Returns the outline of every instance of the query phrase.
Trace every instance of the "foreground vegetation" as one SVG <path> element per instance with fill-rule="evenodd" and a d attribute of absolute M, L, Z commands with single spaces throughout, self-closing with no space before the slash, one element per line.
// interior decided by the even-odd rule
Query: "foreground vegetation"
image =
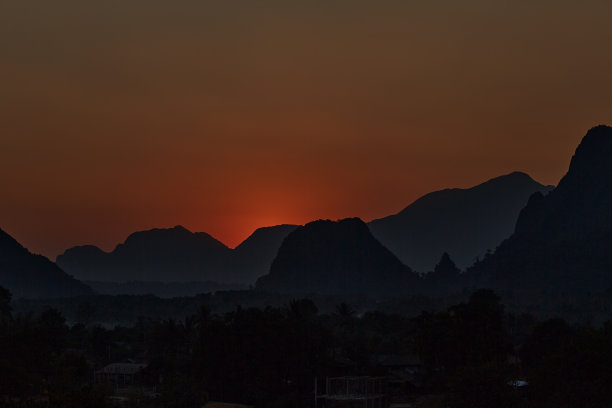
<path fill-rule="evenodd" d="M 134 406 L 199 407 L 207 400 L 231 401 L 270 407 L 313 406 L 313 378 L 335 375 L 376 375 L 385 374 L 375 360 L 379 355 L 417 355 L 422 363 L 417 378 L 404 392 L 415 400 L 421 395 L 434 394 L 443 396 L 443 405 L 453 407 L 510 407 L 609 406 L 612 380 L 612 323 L 596 327 L 571 325 L 560 319 L 538 321 L 528 314 L 509 314 L 493 291 L 476 291 L 468 300 L 436 313 L 425 313 L 413 318 L 382 312 L 370 312 L 358 315 L 345 303 L 339 304 L 333 313 L 320 314 L 312 301 L 307 299 L 289 301 L 284 307 L 239 308 L 225 314 L 211 314 L 205 307 L 185 319 L 139 319 L 129 326 L 105 328 L 86 321 L 87 310 L 79 311 L 84 320 L 69 326 L 60 313 L 52 308 L 36 314 L 12 314 L 10 306 L 10 294 L 2 289 L 0 305 L 0 401 L 5 405 L 34 406 L 44 400 L 57 407 L 102 407 L 108 405 L 112 386 L 93 384 L 93 371 L 110 363 L 132 359 L 149 363 L 141 380 L 143 385 L 156 387 L 156 398 L 145 399 L 135 395 L 127 402 Z M 517 380 L 525 380 L 529 385 L 520 389 L 512 385 Z"/>

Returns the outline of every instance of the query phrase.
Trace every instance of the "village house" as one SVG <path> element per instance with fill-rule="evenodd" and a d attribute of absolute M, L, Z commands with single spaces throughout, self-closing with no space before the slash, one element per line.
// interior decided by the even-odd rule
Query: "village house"
<path fill-rule="evenodd" d="M 127 362 L 125 363 L 113 363 L 106 366 L 99 370 L 95 371 L 94 376 L 94 382 L 100 384 L 132 385 L 138 383 L 142 378 L 142 370 L 146 368 L 148 364 L 141 363 Z"/>

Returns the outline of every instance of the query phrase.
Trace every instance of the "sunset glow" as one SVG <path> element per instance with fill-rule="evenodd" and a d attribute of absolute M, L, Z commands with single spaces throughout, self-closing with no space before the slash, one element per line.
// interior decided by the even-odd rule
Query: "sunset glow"
<path fill-rule="evenodd" d="M 2 83 L 0 103 L 0 225 L 31 250 L 53 258 L 71 245 L 95 244 L 108 251 L 133 231 L 180 224 L 193 231 L 206 231 L 232 248 L 258 227 L 287 223 L 302 224 L 314 219 L 358 216 L 367 220 L 395 213 L 423 194 L 446 187 L 467 187 L 515 170 L 525 171 L 541 183 L 556 184 L 565 171 L 580 136 L 597 123 L 612 123 L 612 52 L 611 2 L 591 1 L 578 5 L 573 2 L 387 2 L 349 1 L 331 2 L 181 2 L 181 6 L 160 1 L 55 2 L 35 1 L 4 1 L 0 7 L 0 76 Z"/>

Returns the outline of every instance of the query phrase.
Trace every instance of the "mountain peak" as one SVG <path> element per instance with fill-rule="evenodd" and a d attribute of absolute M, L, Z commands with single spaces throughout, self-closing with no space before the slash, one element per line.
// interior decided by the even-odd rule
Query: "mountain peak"
<path fill-rule="evenodd" d="M 228 249 L 227 246 L 210 235 L 203 232 L 197 232 L 195 233 L 180 225 L 170 228 L 156 228 L 148 230 L 135 232 L 129 235 L 123 244 L 119 244 L 115 250 L 122 251 L 127 247 L 140 247 L 144 246 L 148 248 L 155 247 L 167 248 L 169 245 L 173 247 L 179 247 L 182 245 L 193 245 L 197 242 L 201 244 Z"/>
<path fill-rule="evenodd" d="M 257 287 L 266 290 L 293 293 L 320 293 L 353 294 L 364 293 L 382 296 L 392 293 L 410 293 L 419 282 L 418 277 L 394 255 L 372 236 L 366 224 L 357 217 L 335 221 L 327 220 L 317 220 L 297 228 L 289 234 L 282 244 L 268 274 L 257 280 Z"/>
<path fill-rule="evenodd" d="M 136 280 L 179 281 L 222 280 L 231 250 L 218 240 L 206 233 L 200 232 L 195 233 L 180 225 L 169 228 L 155 228 L 130 234 L 124 242 L 117 245 L 113 251 L 106 253 L 94 247 L 77 247 L 69 249 L 55 259 L 61 267 L 83 279 L 106 281 L 110 280 L 121 281 Z"/>
<path fill-rule="evenodd" d="M 470 270 L 473 276 L 487 280 L 493 285 L 514 287 L 523 290 L 530 286 L 536 288 L 562 286 L 592 290 L 612 285 L 612 275 L 608 274 L 612 266 L 612 260 L 609 249 L 612 245 L 612 128 L 604 125 L 590 129 L 579 144 L 572 159 L 567 173 L 556 188 L 545 196 L 538 194 L 531 196 L 526 206 L 521 212 L 513 235 L 502 243 L 492 256 L 477 264 Z"/>
<path fill-rule="evenodd" d="M 601 125 L 589 130 L 578 146 L 572 159 L 567 173 L 560 181 L 558 187 L 545 197 L 534 195 L 521 213 L 514 235 L 525 235 L 545 241 L 553 241 L 581 239 L 594 232 L 612 229 L 612 220 L 609 215 L 612 204 L 612 127 Z"/>
<path fill-rule="evenodd" d="M 181 225 L 177 225 L 169 229 L 182 232 L 187 232 L 191 233 L 192 232 L 183 226 Z"/>
<path fill-rule="evenodd" d="M 572 184 L 581 183 L 593 184 L 601 181 L 603 177 L 607 178 L 612 172 L 612 127 L 604 125 L 600 125 L 590 129 L 584 137 L 575 152 L 572 158 L 568 172 L 559 184 L 560 187 L 568 183 Z"/>
<path fill-rule="evenodd" d="M 531 176 L 524 172 L 518 171 L 513 171 L 513 172 L 499 176 L 489 180 L 483 184 L 489 183 L 493 183 L 502 181 L 520 181 L 537 183 Z"/>
<path fill-rule="evenodd" d="M 495 177 L 471 188 L 463 189 L 468 191 L 475 191 L 489 189 L 533 189 L 537 190 L 544 189 L 552 189 L 553 186 L 545 186 L 539 183 L 526 173 L 518 171 L 515 171 L 510 173 Z M 455 189 L 458 190 L 463 190 L 461 189 Z"/>

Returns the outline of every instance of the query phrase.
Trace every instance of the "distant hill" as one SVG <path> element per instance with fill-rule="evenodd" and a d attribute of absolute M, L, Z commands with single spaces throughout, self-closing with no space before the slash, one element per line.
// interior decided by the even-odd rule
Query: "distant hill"
<path fill-rule="evenodd" d="M 567 173 L 559 183 L 558 187 L 546 195 L 535 193 L 520 214 L 514 234 L 500 245 L 497 251 L 470 269 L 467 274 L 479 285 L 520 291 L 531 290 L 569 289 L 574 293 L 580 290 L 587 291 L 602 290 L 612 287 L 612 128 L 606 126 L 599 126 L 589 130 L 576 150 Z"/>
<path fill-rule="evenodd" d="M 62 271 L 58 266 L 43 256 L 32 254 L 4 231 L 0 230 L 0 285 L 10 290 L 14 299 L 22 297 L 29 298 L 54 298 L 90 295 L 94 293 L 91 288 Z"/>
<path fill-rule="evenodd" d="M 138 232 L 130 235 L 123 244 L 119 244 L 112 252 L 107 253 L 96 247 L 88 245 L 70 248 L 57 258 L 58 265 L 83 280 L 99 282 L 200 282 L 213 281 L 221 283 L 242 284 L 253 284 L 258 277 L 268 272 L 271 264 L 283 240 L 296 226 L 288 225 L 281 225 L 258 229 L 233 251 L 207 233 L 194 233 L 181 226 L 167 229 L 156 229 Z M 120 289 L 137 288 L 133 285 L 123 285 Z M 135 294 L 144 289 L 138 289 Z"/>
<path fill-rule="evenodd" d="M 419 199 L 399 213 L 370 223 L 369 227 L 373 235 L 405 264 L 424 272 L 432 269 L 445 251 L 462 269 L 472 264 L 477 255 L 483 257 L 488 249 L 493 249 L 512 233 L 520 209 L 525 205 L 530 194 L 536 191 L 548 191 L 551 187 L 541 185 L 522 172 L 496 178 L 470 189 L 449 189 L 431 193 Z M 67 272 L 82 280 L 104 282 L 148 281 L 171 282 L 211 281 L 234 284 L 253 284 L 257 278 L 268 273 L 273 260 L 284 239 L 297 228 L 294 224 L 259 228 L 233 251 L 206 233 L 193 233 L 180 226 L 168 229 L 156 229 L 134 233 L 109 254 L 94 246 L 73 247 L 57 257 L 56 262 Z"/>
<path fill-rule="evenodd" d="M 360 293 L 378 296 L 396 295 L 413 293 L 420 284 L 421 280 L 410 268 L 402 264 L 400 260 L 372 236 L 366 224 L 358 218 L 352 218 L 335 222 L 327 220 L 321 220 L 309 223 L 296 229 L 285 238 L 271 267 L 269 274 L 259 278 L 256 285 L 258 289 L 286 293 L 356 294 Z"/>
<path fill-rule="evenodd" d="M 534 192 L 546 192 L 551 190 L 554 186 L 545 186 L 538 183 L 525 173 L 516 172 L 498 177 L 471 188 L 465 189 L 454 188 L 433 192 L 421 197 L 397 214 L 370 222 L 369 227 L 375 237 L 395 254 L 406 264 L 421 272 L 431 271 L 443 253 L 448 253 L 459 268 L 463 269 L 474 263 L 476 257 L 482 257 L 489 249 L 493 250 L 506 238 L 512 234 L 520 211 Z"/>
<path fill-rule="evenodd" d="M 437 294 L 459 291 L 464 281 L 462 278 L 461 271 L 455 264 L 447 253 L 445 253 L 441 256 L 440 260 L 433 270 L 423 276 L 425 291 L 430 293 Z"/>
<path fill-rule="evenodd" d="M 124 243 L 120 244 L 111 252 L 107 253 L 94 246 L 81 246 L 72 248 L 57 257 L 56 263 L 82 280 L 101 281 L 160 281 L 165 282 L 174 281 L 179 282 L 192 281 L 223 280 L 226 267 L 229 261 L 231 250 L 222 243 L 205 233 L 193 233 L 181 226 L 167 229 L 154 229 L 131 234 Z"/>
<path fill-rule="evenodd" d="M 234 278 L 234 282 L 255 283 L 257 278 L 268 273 L 271 265 L 283 241 L 298 226 L 285 224 L 276 226 L 259 228 L 244 241 L 233 250 L 232 257 L 232 275 Z"/>

